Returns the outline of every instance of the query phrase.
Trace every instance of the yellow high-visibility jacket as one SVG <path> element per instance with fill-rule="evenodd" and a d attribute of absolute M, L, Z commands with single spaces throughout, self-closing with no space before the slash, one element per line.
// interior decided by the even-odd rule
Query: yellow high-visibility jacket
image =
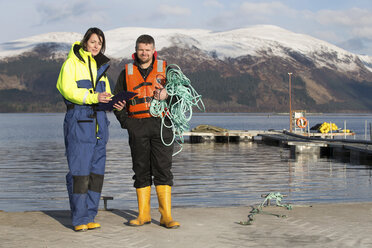
<path fill-rule="evenodd" d="M 59 76 L 56 87 L 65 99 L 66 104 L 72 103 L 74 104 L 83 105 L 98 104 L 98 92 L 106 92 L 111 93 L 109 82 L 106 73 L 108 66 L 109 59 L 101 53 L 94 58 L 93 57 L 90 52 L 84 51 L 79 42 L 75 42 L 72 46 L 67 58 L 62 67 Z M 100 63 L 97 65 L 97 60 Z"/>

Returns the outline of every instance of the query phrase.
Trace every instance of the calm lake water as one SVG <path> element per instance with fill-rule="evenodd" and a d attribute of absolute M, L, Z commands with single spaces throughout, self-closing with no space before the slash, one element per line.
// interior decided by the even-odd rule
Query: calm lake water
<path fill-rule="evenodd" d="M 210 207 L 217 206 L 249 205 L 262 202 L 260 195 L 264 193 L 277 192 L 289 195 L 283 202 L 302 204 L 328 202 L 349 202 L 372 201 L 371 166 L 351 164 L 316 156 L 300 156 L 292 158 L 288 149 L 251 142 L 225 144 L 217 143 L 184 144 L 183 151 L 174 158 L 173 169 L 175 184 L 173 188 L 173 206 L 206 206 Z M 0 210 L 9 211 L 46 210 L 69 209 L 65 181 L 67 170 L 63 139 L 63 113 L 55 114 L 0 114 Z M 126 130 L 121 129 L 114 115 L 110 112 L 110 140 L 108 144 L 105 180 L 102 195 L 115 197 L 108 204 L 110 208 L 137 209 L 136 195 L 133 186 L 130 152 Z M 190 124 L 192 128 L 200 124 L 208 124 L 230 129 L 249 130 L 288 129 L 288 116 L 265 114 L 195 114 Z M 342 128 L 345 120 L 348 128 L 355 131 L 358 139 L 364 139 L 365 123 L 372 123 L 372 115 L 341 114 L 307 115 L 311 126 L 326 121 L 335 123 Z M 153 190 L 152 206 L 157 208 L 157 201 Z"/>

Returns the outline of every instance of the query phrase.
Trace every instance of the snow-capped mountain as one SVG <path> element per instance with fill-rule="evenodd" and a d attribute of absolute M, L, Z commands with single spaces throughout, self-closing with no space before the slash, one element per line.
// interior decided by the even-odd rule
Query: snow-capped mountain
<path fill-rule="evenodd" d="M 358 55 L 358 57 L 371 72 L 372 70 L 372 56 L 364 55 Z"/>
<path fill-rule="evenodd" d="M 177 64 L 190 79 L 196 90 L 202 94 L 207 106 L 207 111 L 232 111 L 279 112 L 288 111 L 288 72 L 292 72 L 293 91 L 292 104 L 294 108 L 320 112 L 341 111 L 371 111 L 372 104 L 372 56 L 357 55 L 326 42 L 307 35 L 291 32 L 276 26 L 261 25 L 221 32 L 199 29 L 161 29 L 128 27 L 105 31 L 106 41 L 106 55 L 111 58 L 111 66 L 108 74 L 113 88 L 117 78 L 125 63 L 130 62 L 137 37 L 142 34 L 150 34 L 155 38 L 157 50 L 160 58 L 167 60 L 169 64 Z M 83 34 L 58 32 L 43 34 L 0 44 L 0 112 L 9 111 L 62 111 L 64 107 L 55 85 L 61 65 L 73 43 L 82 39 Z"/>
<path fill-rule="evenodd" d="M 354 71 L 360 66 L 356 62 L 358 58 L 368 65 L 372 61 L 372 57 L 368 56 L 359 56 L 326 42 L 307 35 L 295 33 L 276 26 L 266 25 L 259 25 L 246 28 L 220 32 L 214 32 L 209 30 L 197 29 L 170 29 L 136 28 L 130 27 L 111 30 L 105 32 L 107 44 L 106 54 L 110 57 L 116 59 L 130 58 L 134 50 L 134 43 L 136 38 L 140 35 L 146 33 L 152 35 L 156 41 L 156 47 L 159 51 L 165 48 L 174 46 L 189 49 L 194 47 L 208 54 L 212 54 L 219 59 L 223 60 L 227 58 L 236 58 L 248 55 L 258 57 L 266 56 L 267 57 L 272 56 L 281 57 L 290 60 L 294 59 L 288 54 L 292 51 L 301 54 L 306 58 L 313 61 L 318 68 L 324 67 L 335 68 L 341 71 Z M 58 44 L 58 48 L 53 51 L 54 54 L 65 56 L 66 51 L 69 50 L 72 43 L 82 38 L 82 34 L 74 33 L 69 33 L 57 32 L 39 35 L 0 44 L 0 58 L 11 57 L 30 51 L 37 46 L 41 44 Z M 369 66 L 368 69 L 372 70 Z"/>

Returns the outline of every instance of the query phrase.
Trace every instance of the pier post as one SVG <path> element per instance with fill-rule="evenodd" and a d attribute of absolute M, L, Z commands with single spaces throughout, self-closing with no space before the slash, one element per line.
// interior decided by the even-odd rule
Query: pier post
<path fill-rule="evenodd" d="M 367 140 L 367 120 L 365 120 L 365 140 Z"/>
<path fill-rule="evenodd" d="M 111 209 L 108 209 L 107 202 L 109 200 L 113 200 L 114 198 L 110 196 L 101 196 L 101 200 L 105 201 L 104 202 L 104 210 L 108 211 Z"/>
<path fill-rule="evenodd" d="M 292 116 L 291 101 L 291 77 L 292 73 L 290 72 L 288 72 L 289 78 L 289 110 L 290 126 L 290 132 L 292 132 L 292 124 L 293 126 L 292 120 Z"/>
<path fill-rule="evenodd" d="M 346 139 L 346 120 L 344 120 L 344 139 Z"/>

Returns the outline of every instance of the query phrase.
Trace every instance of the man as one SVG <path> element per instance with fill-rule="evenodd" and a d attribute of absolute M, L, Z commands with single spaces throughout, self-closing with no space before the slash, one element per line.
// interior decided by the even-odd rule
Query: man
<path fill-rule="evenodd" d="M 152 117 L 149 111 L 151 100 L 154 98 L 158 100 L 164 100 L 168 98 L 168 94 L 163 86 L 166 76 L 166 62 L 161 60 L 157 60 L 157 54 L 155 50 L 155 41 L 150 35 L 141 35 L 136 42 L 136 52 L 133 56 L 133 63 L 127 64 L 119 76 L 115 87 L 114 94 L 124 91 L 131 91 L 138 94 L 128 101 L 124 110 L 114 112 L 120 123 L 122 128 L 127 129 L 129 136 L 129 143 L 131 150 L 134 175 L 134 186 L 136 189 L 138 204 L 138 210 L 139 214 L 137 218 L 128 223 L 132 226 L 140 226 L 151 223 L 150 207 L 151 189 L 152 182 L 156 187 L 159 205 L 159 210 L 161 214 L 160 225 L 169 228 L 176 228 L 180 226 L 178 222 L 173 220 L 171 216 L 171 187 L 173 184 L 173 175 L 171 171 L 172 161 L 173 145 L 169 146 L 164 145 L 161 139 L 161 118 Z M 171 129 L 163 128 L 163 139 L 168 145 L 172 139 L 173 134 Z"/>

